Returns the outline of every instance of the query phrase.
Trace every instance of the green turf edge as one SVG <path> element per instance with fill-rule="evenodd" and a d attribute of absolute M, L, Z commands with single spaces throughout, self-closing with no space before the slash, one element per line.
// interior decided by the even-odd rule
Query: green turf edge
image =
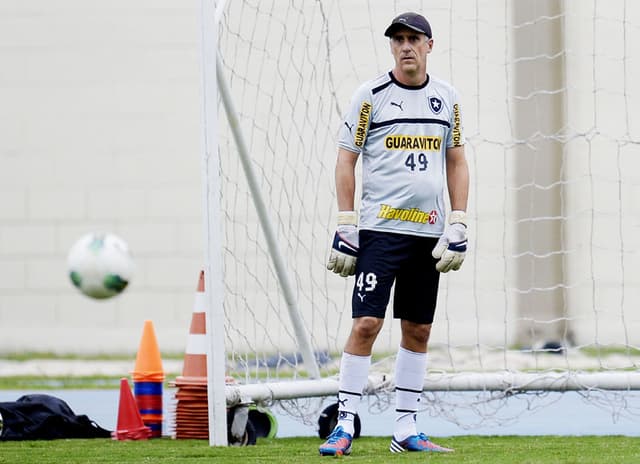
<path fill-rule="evenodd" d="M 175 440 L 167 438 L 138 441 L 115 441 L 106 439 L 5 442 L 0 443 L 0 463 L 44 464 L 51 463 L 96 463 L 115 464 L 138 463 L 275 463 L 279 464 L 325 462 L 333 462 L 337 459 L 352 463 L 419 463 L 429 462 L 515 464 L 577 463 L 583 464 L 600 463 L 632 464 L 640 462 L 640 438 L 613 436 L 606 437 L 594 436 L 569 437 L 547 436 L 530 437 L 510 436 L 460 436 L 433 439 L 443 445 L 455 448 L 457 452 L 450 454 L 416 453 L 391 454 L 388 450 L 389 439 L 384 437 L 363 437 L 355 441 L 352 455 L 340 458 L 320 457 L 317 450 L 321 440 L 312 437 L 259 439 L 257 446 L 243 447 L 210 447 L 206 440 Z"/>

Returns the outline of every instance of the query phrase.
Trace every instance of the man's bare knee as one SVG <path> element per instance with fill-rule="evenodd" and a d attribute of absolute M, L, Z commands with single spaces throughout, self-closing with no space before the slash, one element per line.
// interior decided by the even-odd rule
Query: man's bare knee
<path fill-rule="evenodd" d="M 345 350 L 349 353 L 359 355 L 367 355 L 371 354 L 371 350 L 377 336 L 382 327 L 384 320 L 379 318 L 371 317 L 361 317 L 353 320 L 353 323 L 351 331 Z"/>
<path fill-rule="evenodd" d="M 431 324 L 419 324 L 406 321 L 401 322 L 402 338 L 401 345 L 405 348 L 417 352 L 422 352 L 426 351 L 427 345 L 429 340 L 431 328 Z"/>
<path fill-rule="evenodd" d="M 372 317 L 362 317 L 354 319 L 352 330 L 356 338 L 363 339 L 368 339 L 375 338 L 381 329 L 383 324 L 383 319 Z"/>

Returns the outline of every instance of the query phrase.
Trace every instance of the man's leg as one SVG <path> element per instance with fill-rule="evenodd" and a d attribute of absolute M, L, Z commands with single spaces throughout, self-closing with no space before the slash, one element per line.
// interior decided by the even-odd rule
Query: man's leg
<path fill-rule="evenodd" d="M 398 441 L 404 440 L 410 436 L 417 434 L 416 425 L 416 417 L 423 388 L 427 362 L 427 353 L 410 351 L 400 346 L 396 359 L 395 373 L 396 381 L 396 415 L 394 431 L 394 439 Z"/>
<path fill-rule="evenodd" d="M 453 450 L 439 446 L 431 442 L 425 434 L 416 432 L 416 418 L 425 377 L 427 364 L 427 345 L 430 333 L 431 324 L 421 324 L 403 320 L 401 324 L 402 330 L 402 342 L 397 354 L 395 375 L 396 383 L 396 418 L 393 436 L 389 450 L 393 452 L 412 451 L 425 451 L 448 452 Z"/>
<path fill-rule="evenodd" d="M 361 397 L 368 380 L 368 374 L 371 361 L 371 350 L 376 337 L 380 330 L 384 320 L 372 317 L 360 317 L 353 320 L 352 330 L 342 355 L 339 378 L 338 409 L 338 421 L 335 428 L 325 443 L 320 446 L 319 450 L 321 455 L 336 455 L 349 454 L 351 450 L 351 443 L 354 432 L 354 420 Z"/>
<path fill-rule="evenodd" d="M 383 319 L 371 317 L 360 317 L 353 320 L 352 330 L 348 339 L 342 356 L 339 379 L 339 390 L 338 397 L 339 407 L 338 426 L 342 425 L 346 432 L 353 435 L 354 431 L 354 419 L 363 391 L 367 384 L 371 358 L 372 346 L 383 324 Z"/>
<path fill-rule="evenodd" d="M 338 422 L 334 430 L 319 450 L 322 455 L 348 454 L 351 450 L 351 442 L 354 430 L 354 419 L 363 391 L 367 384 L 373 344 L 384 323 L 385 314 L 398 265 L 398 247 L 403 248 L 404 238 L 395 234 L 391 234 L 362 230 L 359 235 L 360 247 L 355 273 L 355 279 L 352 297 L 352 328 L 345 346 L 342 358 L 339 379 L 338 411 L 339 417 Z"/>
<path fill-rule="evenodd" d="M 338 419 L 337 426 L 341 426 L 345 432 L 353 436 L 354 432 L 354 421 L 363 391 L 366 386 L 368 378 L 368 373 L 371 362 L 371 356 L 361 356 L 350 354 L 345 351 L 342 355 L 339 380 L 338 405 Z"/>

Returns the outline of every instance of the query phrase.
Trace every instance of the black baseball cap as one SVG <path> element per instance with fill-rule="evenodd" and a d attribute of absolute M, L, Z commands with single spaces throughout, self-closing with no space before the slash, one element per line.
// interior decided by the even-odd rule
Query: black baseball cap
<path fill-rule="evenodd" d="M 426 35 L 428 38 L 432 38 L 431 26 L 425 17 L 419 14 L 412 12 L 406 12 L 394 18 L 390 26 L 385 31 L 384 36 L 391 37 L 398 28 L 405 27 Z"/>

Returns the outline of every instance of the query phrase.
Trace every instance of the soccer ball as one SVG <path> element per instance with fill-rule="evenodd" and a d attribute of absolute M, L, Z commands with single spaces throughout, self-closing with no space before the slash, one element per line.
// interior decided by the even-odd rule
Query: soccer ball
<path fill-rule="evenodd" d="M 83 294 L 96 299 L 106 299 L 122 293 L 127 286 L 133 274 L 134 268 L 134 262 L 127 243 L 119 237 L 110 233 L 90 233 L 81 237 L 70 249 L 67 262 L 70 280 Z"/>

